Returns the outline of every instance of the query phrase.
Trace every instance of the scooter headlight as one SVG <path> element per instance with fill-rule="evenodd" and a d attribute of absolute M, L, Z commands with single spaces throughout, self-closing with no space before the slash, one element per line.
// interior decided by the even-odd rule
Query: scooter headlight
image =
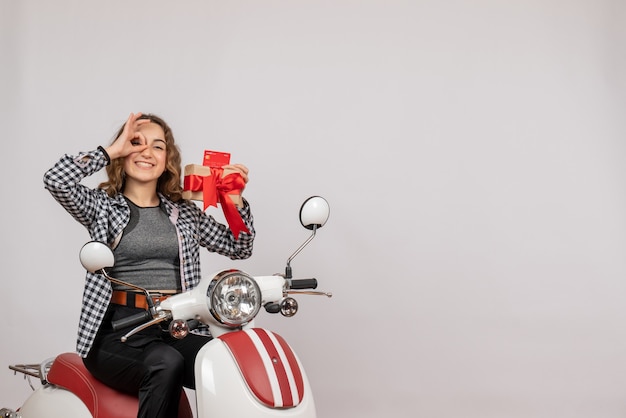
<path fill-rule="evenodd" d="M 226 270 L 216 275 L 209 286 L 207 295 L 210 312 L 216 320 L 225 325 L 234 328 L 242 326 L 248 323 L 256 316 L 260 309 L 262 296 L 259 286 L 253 278 L 247 274 L 239 270 Z"/>

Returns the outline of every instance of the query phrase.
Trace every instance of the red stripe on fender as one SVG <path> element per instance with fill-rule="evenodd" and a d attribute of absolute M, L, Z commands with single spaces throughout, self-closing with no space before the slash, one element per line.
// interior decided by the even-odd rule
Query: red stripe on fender
<path fill-rule="evenodd" d="M 303 400 L 304 393 L 304 386 L 302 374 L 298 363 L 294 353 L 291 348 L 287 343 L 279 334 L 273 333 L 273 334 L 280 344 L 286 356 L 294 377 L 295 382 L 297 387 L 299 403 Z"/>
<path fill-rule="evenodd" d="M 260 355 L 250 337 L 243 331 L 236 331 L 238 332 L 227 333 L 219 337 L 227 346 L 235 359 L 243 376 L 254 395 L 263 403 L 271 407 L 275 407 L 271 385 L 264 365 Z"/>
<path fill-rule="evenodd" d="M 286 369 L 280 358 L 278 351 L 265 330 L 261 329 L 253 329 L 262 342 L 271 359 L 278 381 L 280 389 L 280 393 L 284 407 L 293 407 L 294 403 Z"/>

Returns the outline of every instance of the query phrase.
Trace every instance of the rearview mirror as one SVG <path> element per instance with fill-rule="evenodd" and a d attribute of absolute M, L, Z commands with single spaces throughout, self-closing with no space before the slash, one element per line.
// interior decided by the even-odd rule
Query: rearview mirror
<path fill-rule="evenodd" d="M 322 197 L 318 196 L 312 196 L 305 200 L 302 205 L 300 211 L 300 223 L 306 228 L 310 230 L 316 229 L 321 227 L 325 224 L 329 217 L 329 211 L 330 211 L 328 202 Z"/>
<path fill-rule="evenodd" d="M 79 255 L 80 261 L 84 268 L 90 272 L 95 273 L 105 268 L 114 266 L 114 256 L 113 252 L 109 246 L 101 242 L 95 241 L 90 241 L 81 248 Z"/>

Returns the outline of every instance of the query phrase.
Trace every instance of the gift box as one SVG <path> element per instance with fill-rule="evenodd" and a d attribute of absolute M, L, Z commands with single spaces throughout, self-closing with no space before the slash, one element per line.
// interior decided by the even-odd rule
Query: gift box
<path fill-rule="evenodd" d="M 184 199 L 198 201 L 205 201 L 203 187 L 205 181 L 208 181 L 210 176 L 218 174 L 221 172 L 221 179 L 222 179 L 231 174 L 238 174 L 237 170 L 229 169 L 218 169 L 207 166 L 194 164 L 191 164 L 184 167 L 184 186 L 182 195 Z M 243 201 L 240 192 L 228 194 L 227 195 L 237 207 L 242 207 Z"/>
<path fill-rule="evenodd" d="M 184 167 L 183 199 L 201 201 L 205 210 L 210 206 L 221 205 L 223 212 L 231 230 L 236 239 L 241 231 L 249 232 L 239 213 L 237 207 L 243 207 L 243 201 L 241 193 L 245 186 L 245 181 L 237 170 L 221 168 L 229 164 L 230 154 L 211 151 L 205 151 L 203 165 L 190 164 Z"/>

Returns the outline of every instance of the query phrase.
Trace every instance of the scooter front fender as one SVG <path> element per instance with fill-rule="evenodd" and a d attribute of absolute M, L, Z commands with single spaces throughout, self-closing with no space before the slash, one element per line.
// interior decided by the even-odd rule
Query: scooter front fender
<path fill-rule="evenodd" d="M 92 418 L 91 413 L 80 399 L 70 392 L 62 388 L 52 385 L 48 385 L 38 389 L 30 396 L 19 410 L 19 417 L 24 418 L 58 417 L 69 418 Z"/>
<path fill-rule="evenodd" d="M 198 411 L 198 418 L 235 417 L 259 418 L 264 417 L 315 418 L 316 414 L 313 396 L 306 374 L 295 354 L 289 347 L 275 349 L 271 347 L 265 348 L 262 344 L 250 345 L 246 341 L 249 335 L 251 340 L 255 339 L 257 334 L 267 335 L 276 342 L 276 337 L 285 345 L 281 337 L 269 331 L 257 328 L 225 334 L 207 343 L 198 353 L 195 363 L 196 387 L 196 399 Z M 295 369 L 289 378 L 282 379 L 271 374 L 273 369 Z M 264 385 L 271 393 L 266 397 L 253 389 L 256 384 Z M 293 375 L 297 375 L 298 389 L 291 390 L 285 386 L 296 387 Z M 291 357 L 297 364 L 288 365 L 289 361 L 286 357 Z M 242 352 L 246 360 L 241 364 Z"/>

